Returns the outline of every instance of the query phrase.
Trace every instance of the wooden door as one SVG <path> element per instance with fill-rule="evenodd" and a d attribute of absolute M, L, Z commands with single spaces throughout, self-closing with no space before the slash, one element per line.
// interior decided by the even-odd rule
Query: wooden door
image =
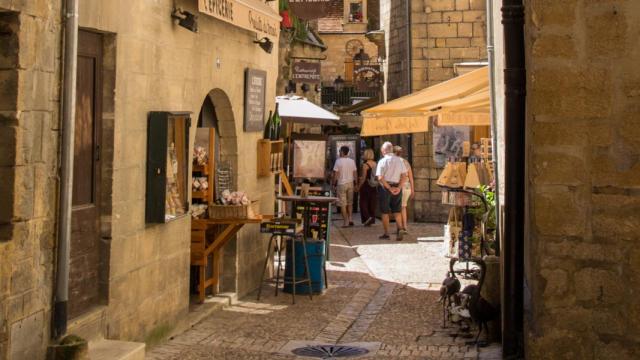
<path fill-rule="evenodd" d="M 78 55 L 74 158 L 73 197 L 70 273 L 69 288 L 69 317 L 73 318 L 84 313 L 99 302 L 100 298 L 99 278 L 101 262 L 100 247 L 100 188 L 101 174 L 100 163 L 101 109 L 102 35 L 85 31 L 79 31 Z"/>

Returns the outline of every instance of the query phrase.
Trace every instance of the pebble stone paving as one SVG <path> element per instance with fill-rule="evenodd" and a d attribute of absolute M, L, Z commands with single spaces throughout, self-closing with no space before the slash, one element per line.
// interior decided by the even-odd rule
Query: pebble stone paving
<path fill-rule="evenodd" d="M 382 228 L 379 223 L 369 227 L 340 228 L 341 221 L 335 221 L 332 229 L 331 260 L 327 265 L 329 286 L 325 293 L 310 300 L 308 296 L 296 295 L 296 305 L 291 305 L 291 295 L 280 292 L 276 298 L 272 285 L 264 284 L 261 302 L 256 301 L 256 292 L 225 308 L 214 313 L 187 331 L 148 351 L 146 358 L 152 360 L 249 359 L 296 359 L 289 349 L 298 345 L 311 344 L 343 344 L 366 343 L 373 349 L 365 358 L 386 359 L 459 359 L 500 358 L 499 355 L 481 356 L 474 346 L 468 346 L 463 338 L 453 336 L 455 327 L 442 328 L 442 307 L 437 303 L 439 287 L 448 267 L 448 260 L 440 255 L 442 247 L 442 226 L 435 224 L 410 224 L 410 235 L 400 242 L 393 240 L 378 240 Z"/>

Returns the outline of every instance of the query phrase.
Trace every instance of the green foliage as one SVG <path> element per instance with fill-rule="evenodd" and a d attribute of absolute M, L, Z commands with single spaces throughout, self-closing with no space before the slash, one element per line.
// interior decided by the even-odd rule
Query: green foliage
<path fill-rule="evenodd" d="M 496 213 L 496 199 L 495 192 L 490 186 L 482 185 L 478 187 L 479 192 L 486 200 L 489 213 L 487 219 L 486 226 L 488 230 L 495 229 L 497 228 Z M 477 220 L 481 220 L 483 215 L 485 214 L 485 209 L 482 205 L 476 208 L 470 208 L 469 212 L 473 214 Z"/>
<path fill-rule="evenodd" d="M 288 0 L 279 0 L 279 10 L 280 12 L 285 10 L 289 11 L 288 15 L 292 23 L 293 29 L 293 38 L 300 40 L 307 40 L 308 36 L 307 24 L 290 11 L 289 7 Z"/>

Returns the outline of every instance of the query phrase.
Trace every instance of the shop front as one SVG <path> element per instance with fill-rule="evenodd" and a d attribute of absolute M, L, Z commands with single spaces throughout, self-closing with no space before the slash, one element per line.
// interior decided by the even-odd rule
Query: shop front
<path fill-rule="evenodd" d="M 449 207 L 448 221 L 445 227 L 445 241 L 442 255 L 458 259 L 480 258 L 484 255 L 499 253 L 499 245 L 496 241 L 495 183 L 494 172 L 493 143 L 489 132 L 490 120 L 489 76 L 487 66 L 412 94 L 372 108 L 363 112 L 362 136 L 377 136 L 395 134 L 428 132 L 426 136 L 433 136 L 432 157 L 439 170 L 433 182 L 424 185 L 438 187 L 442 204 Z M 414 173 L 420 172 L 419 164 L 414 164 Z M 425 190 L 416 185 L 416 193 Z"/>
<path fill-rule="evenodd" d="M 268 111 L 274 109 L 278 59 L 271 46 L 278 41 L 280 20 L 275 8 L 258 1 L 225 1 L 226 7 L 212 6 L 213 1 L 134 2 L 129 4 L 107 1 L 81 2 L 79 22 L 89 41 L 87 48 L 99 50 L 100 58 L 93 56 L 86 63 L 87 73 L 101 81 L 86 84 L 92 99 L 100 99 L 101 108 L 85 108 L 100 120 L 96 134 L 100 141 L 100 188 L 103 194 L 97 216 L 101 256 L 97 295 L 78 310 L 70 330 L 89 338 L 99 337 L 128 340 L 147 340 L 168 334 L 189 310 L 190 298 L 196 301 L 201 273 L 208 279 L 215 277 L 207 292 L 232 292 L 240 296 L 257 289 L 267 245 L 257 226 L 249 224 L 229 229 L 223 223 L 224 245 L 206 254 L 198 254 L 193 240 L 204 212 L 208 212 L 228 192 L 243 191 L 256 214 L 273 214 L 274 177 L 258 175 L 257 150 Z M 204 257 L 212 260 L 201 266 Z"/>

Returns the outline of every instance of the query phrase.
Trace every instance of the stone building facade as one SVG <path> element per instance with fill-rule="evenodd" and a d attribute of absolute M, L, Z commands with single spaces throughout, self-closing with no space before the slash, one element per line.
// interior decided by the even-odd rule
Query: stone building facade
<path fill-rule="evenodd" d="M 381 5 L 381 25 L 385 32 L 387 61 L 386 96 L 387 101 L 412 93 L 457 76 L 455 64 L 467 62 L 483 61 L 487 59 L 486 40 L 486 0 L 412 0 L 400 1 L 382 0 Z M 436 184 L 440 169 L 436 165 L 433 158 L 432 132 L 413 134 L 412 145 L 412 164 L 414 171 L 416 194 L 413 201 L 414 220 L 440 222 L 447 221 L 448 207 L 441 205 L 441 190 Z M 405 28 L 408 22 L 411 29 Z"/>
<path fill-rule="evenodd" d="M 101 60 L 89 65 L 99 82 L 92 85 L 102 109 L 95 109 L 100 125 L 99 167 L 101 195 L 96 206 L 99 212 L 99 265 L 90 271 L 83 271 L 93 258 L 82 256 L 85 265 L 72 264 L 70 282 L 95 283 L 96 293 L 87 299 L 89 305 L 70 318 L 69 331 L 90 339 L 102 338 L 138 341 L 152 341 L 167 334 L 189 310 L 190 248 L 190 216 L 155 225 L 145 223 L 145 199 L 147 116 L 150 111 L 191 111 L 193 120 L 188 147 L 193 148 L 198 116 L 206 100 L 214 104 L 220 138 L 221 157 L 232 166 L 236 187 L 260 202 L 262 213 L 273 213 L 273 177 L 257 177 L 257 142 L 263 133 L 243 131 L 244 93 L 244 72 L 247 67 L 267 71 L 266 110 L 274 109 L 278 68 L 277 49 L 270 55 L 254 44 L 256 33 L 198 13 L 197 2 L 168 0 L 126 3 L 106 1 L 79 1 L 81 39 L 95 39 L 90 50 L 100 54 Z M 0 359 L 42 359 L 49 341 L 54 267 L 56 259 L 56 231 L 58 196 L 61 79 L 62 11 L 60 1 L 41 0 L 24 2 L 0 0 L 0 173 L 4 180 L 0 188 Z M 256 226 L 248 225 L 225 248 L 221 290 L 243 295 L 258 287 L 266 245 Z M 193 33 L 175 24 L 170 16 L 175 5 L 198 16 L 199 33 Z"/>
<path fill-rule="evenodd" d="M 640 126 L 640 73 L 637 66 L 640 59 L 640 3 L 636 1 L 594 1 L 571 0 L 567 1 L 525 1 L 525 47 L 527 58 L 527 209 L 528 229 L 526 243 L 525 337 L 527 357 L 534 359 L 640 359 L 640 301 L 637 292 L 640 287 L 640 249 L 638 245 L 640 201 Z"/>
<path fill-rule="evenodd" d="M 60 80 L 61 8 L 60 1 L 33 1 L 21 3 L 4 0 L 0 2 L 0 178 L 0 291 L 0 359 L 36 359 L 44 352 L 49 334 L 49 320 L 51 315 L 57 204 L 56 200 L 58 155 Z"/>
<path fill-rule="evenodd" d="M 320 35 L 327 48 L 326 57 L 322 62 L 322 81 L 325 86 L 333 86 L 333 82 L 338 76 L 349 81 L 352 76 L 353 68 L 348 65 L 361 47 L 371 60 L 377 62 L 379 52 L 376 44 L 365 36 L 368 31 L 379 29 L 379 5 L 378 0 L 332 0 L 326 16 L 314 22 Z M 362 3 L 365 18 L 360 22 L 350 21 L 348 12 L 350 3 Z"/>

